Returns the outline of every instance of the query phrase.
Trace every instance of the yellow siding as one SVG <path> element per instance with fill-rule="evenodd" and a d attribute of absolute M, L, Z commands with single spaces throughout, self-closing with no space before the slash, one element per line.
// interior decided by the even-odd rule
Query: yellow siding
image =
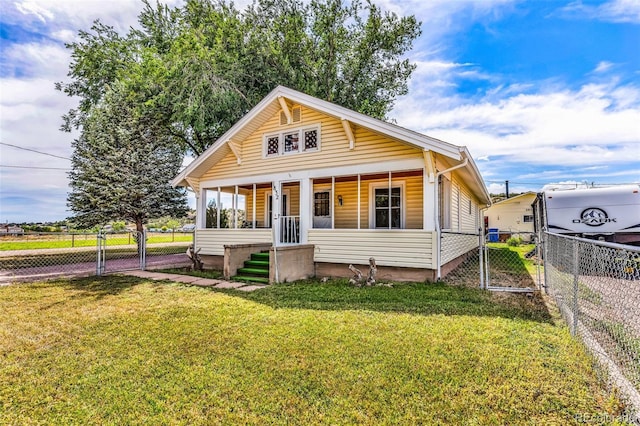
<path fill-rule="evenodd" d="M 315 169 L 319 166 L 328 167 L 355 165 L 374 162 L 385 161 L 392 157 L 396 160 L 415 158 L 422 158 L 422 151 L 359 127 L 355 128 L 356 146 L 355 150 L 349 150 L 349 145 L 341 121 L 308 108 L 302 107 L 302 123 L 280 126 L 279 121 L 279 113 L 275 115 L 244 141 L 234 141 L 241 147 L 242 164 L 238 166 L 236 157 L 230 153 L 214 167 L 202 176 L 203 180 L 249 176 L 258 176 L 266 172 L 275 173 L 290 171 L 294 164 L 296 170 L 306 170 Z M 290 130 L 320 123 L 320 137 L 321 143 L 319 152 L 299 153 L 270 158 L 263 158 L 263 135 Z"/>
<path fill-rule="evenodd" d="M 450 229 L 453 230 L 459 231 L 459 215 L 458 217 L 459 211 L 458 207 L 459 199 L 459 188 L 458 183 L 454 180 L 451 186 L 451 207 L 450 212 L 451 216 L 450 220 L 451 225 Z"/>
<path fill-rule="evenodd" d="M 452 216 L 451 229 L 469 233 L 477 233 L 480 225 L 478 218 L 479 203 L 477 199 L 471 196 L 471 192 L 465 182 L 457 176 L 454 176 L 452 184 Z M 471 213 L 469 213 L 469 200 L 471 200 Z"/>
<path fill-rule="evenodd" d="M 335 193 L 333 199 L 335 211 L 334 224 L 335 229 L 357 229 L 357 180 L 346 182 L 335 182 Z M 343 199 L 343 206 L 339 206 L 338 197 L 340 194 Z"/>
<path fill-rule="evenodd" d="M 314 261 L 319 262 L 324 262 L 350 264 L 368 264 L 370 257 L 375 257 L 377 265 L 384 266 L 412 267 L 434 269 L 432 244 L 433 236 L 431 232 L 411 230 L 309 230 L 309 243 L 315 245 L 315 252 Z"/>
<path fill-rule="evenodd" d="M 527 196 L 522 196 L 512 200 L 508 200 L 492 206 L 486 211 L 490 228 L 497 228 L 501 231 L 510 232 L 534 232 L 533 222 L 524 222 L 524 216 L 533 214 L 531 205 L 535 199 L 536 195 L 532 194 Z"/>

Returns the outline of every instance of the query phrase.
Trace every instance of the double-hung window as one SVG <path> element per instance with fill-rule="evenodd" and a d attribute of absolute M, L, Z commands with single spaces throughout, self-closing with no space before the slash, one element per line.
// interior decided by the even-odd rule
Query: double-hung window
<path fill-rule="evenodd" d="M 451 229 L 451 181 L 445 176 L 441 175 L 439 178 L 438 187 L 439 211 L 438 211 L 440 227 L 442 229 Z"/>
<path fill-rule="evenodd" d="M 375 188 L 375 228 L 401 228 L 401 188 L 395 187 L 391 189 L 391 195 L 389 195 L 389 188 Z"/>
<path fill-rule="evenodd" d="M 395 182 L 389 187 L 388 183 L 375 183 L 370 185 L 370 198 L 371 202 L 370 211 L 370 228 L 379 229 L 400 229 L 404 228 L 404 182 Z"/>

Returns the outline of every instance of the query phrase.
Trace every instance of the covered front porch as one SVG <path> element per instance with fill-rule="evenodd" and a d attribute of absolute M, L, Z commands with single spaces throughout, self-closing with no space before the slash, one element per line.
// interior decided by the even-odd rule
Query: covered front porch
<path fill-rule="evenodd" d="M 367 265 L 369 257 L 375 257 L 379 266 L 425 269 L 435 269 L 435 194 L 437 185 L 429 179 L 424 168 L 416 168 L 400 170 L 311 176 L 274 176 L 274 180 L 255 182 L 223 182 L 219 185 L 201 184 L 195 243 L 203 255 L 225 256 L 225 247 L 269 244 L 277 250 L 298 245 L 312 245 L 314 263 Z"/>

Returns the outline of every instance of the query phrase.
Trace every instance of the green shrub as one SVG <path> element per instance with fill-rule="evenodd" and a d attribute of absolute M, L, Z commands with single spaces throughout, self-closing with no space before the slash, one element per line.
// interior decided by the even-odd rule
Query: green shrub
<path fill-rule="evenodd" d="M 509 246 L 516 247 L 522 244 L 522 242 L 523 242 L 521 237 L 517 237 L 513 236 L 507 240 L 507 245 Z"/>

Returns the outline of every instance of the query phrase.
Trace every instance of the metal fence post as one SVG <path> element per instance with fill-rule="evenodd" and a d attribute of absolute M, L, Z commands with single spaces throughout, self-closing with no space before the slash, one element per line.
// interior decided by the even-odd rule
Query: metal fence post
<path fill-rule="evenodd" d="M 544 289 L 546 294 L 549 294 L 549 283 L 548 266 L 547 262 L 551 264 L 549 253 L 549 235 L 545 232 L 541 233 L 542 255 L 542 261 L 544 266 L 543 269 L 543 273 Z"/>
<path fill-rule="evenodd" d="M 484 237 L 482 233 L 482 228 L 480 228 L 479 231 L 479 266 L 480 284 L 480 288 L 482 289 L 486 289 L 484 278 L 484 267 L 483 263 L 484 259 L 483 260 L 484 242 Z"/>
<path fill-rule="evenodd" d="M 146 250 L 147 230 L 143 228 L 143 233 L 139 234 L 139 238 L 141 238 L 142 242 L 141 248 L 140 265 L 140 269 L 145 271 L 146 267 Z"/>
<path fill-rule="evenodd" d="M 579 307 L 578 302 L 578 285 L 580 269 L 579 262 L 579 242 L 573 241 L 573 293 L 572 316 L 572 327 L 571 332 L 574 336 L 577 334 L 578 324 Z"/>
<path fill-rule="evenodd" d="M 105 253 L 106 249 L 106 235 L 101 231 L 99 231 L 96 238 L 97 242 L 97 256 L 96 271 L 96 275 L 101 276 L 105 270 L 105 265 L 106 257 Z"/>
<path fill-rule="evenodd" d="M 99 276 L 101 275 L 101 264 L 100 266 L 101 260 L 101 235 L 99 232 L 96 236 L 96 251 L 97 255 L 96 264 L 96 275 Z"/>

